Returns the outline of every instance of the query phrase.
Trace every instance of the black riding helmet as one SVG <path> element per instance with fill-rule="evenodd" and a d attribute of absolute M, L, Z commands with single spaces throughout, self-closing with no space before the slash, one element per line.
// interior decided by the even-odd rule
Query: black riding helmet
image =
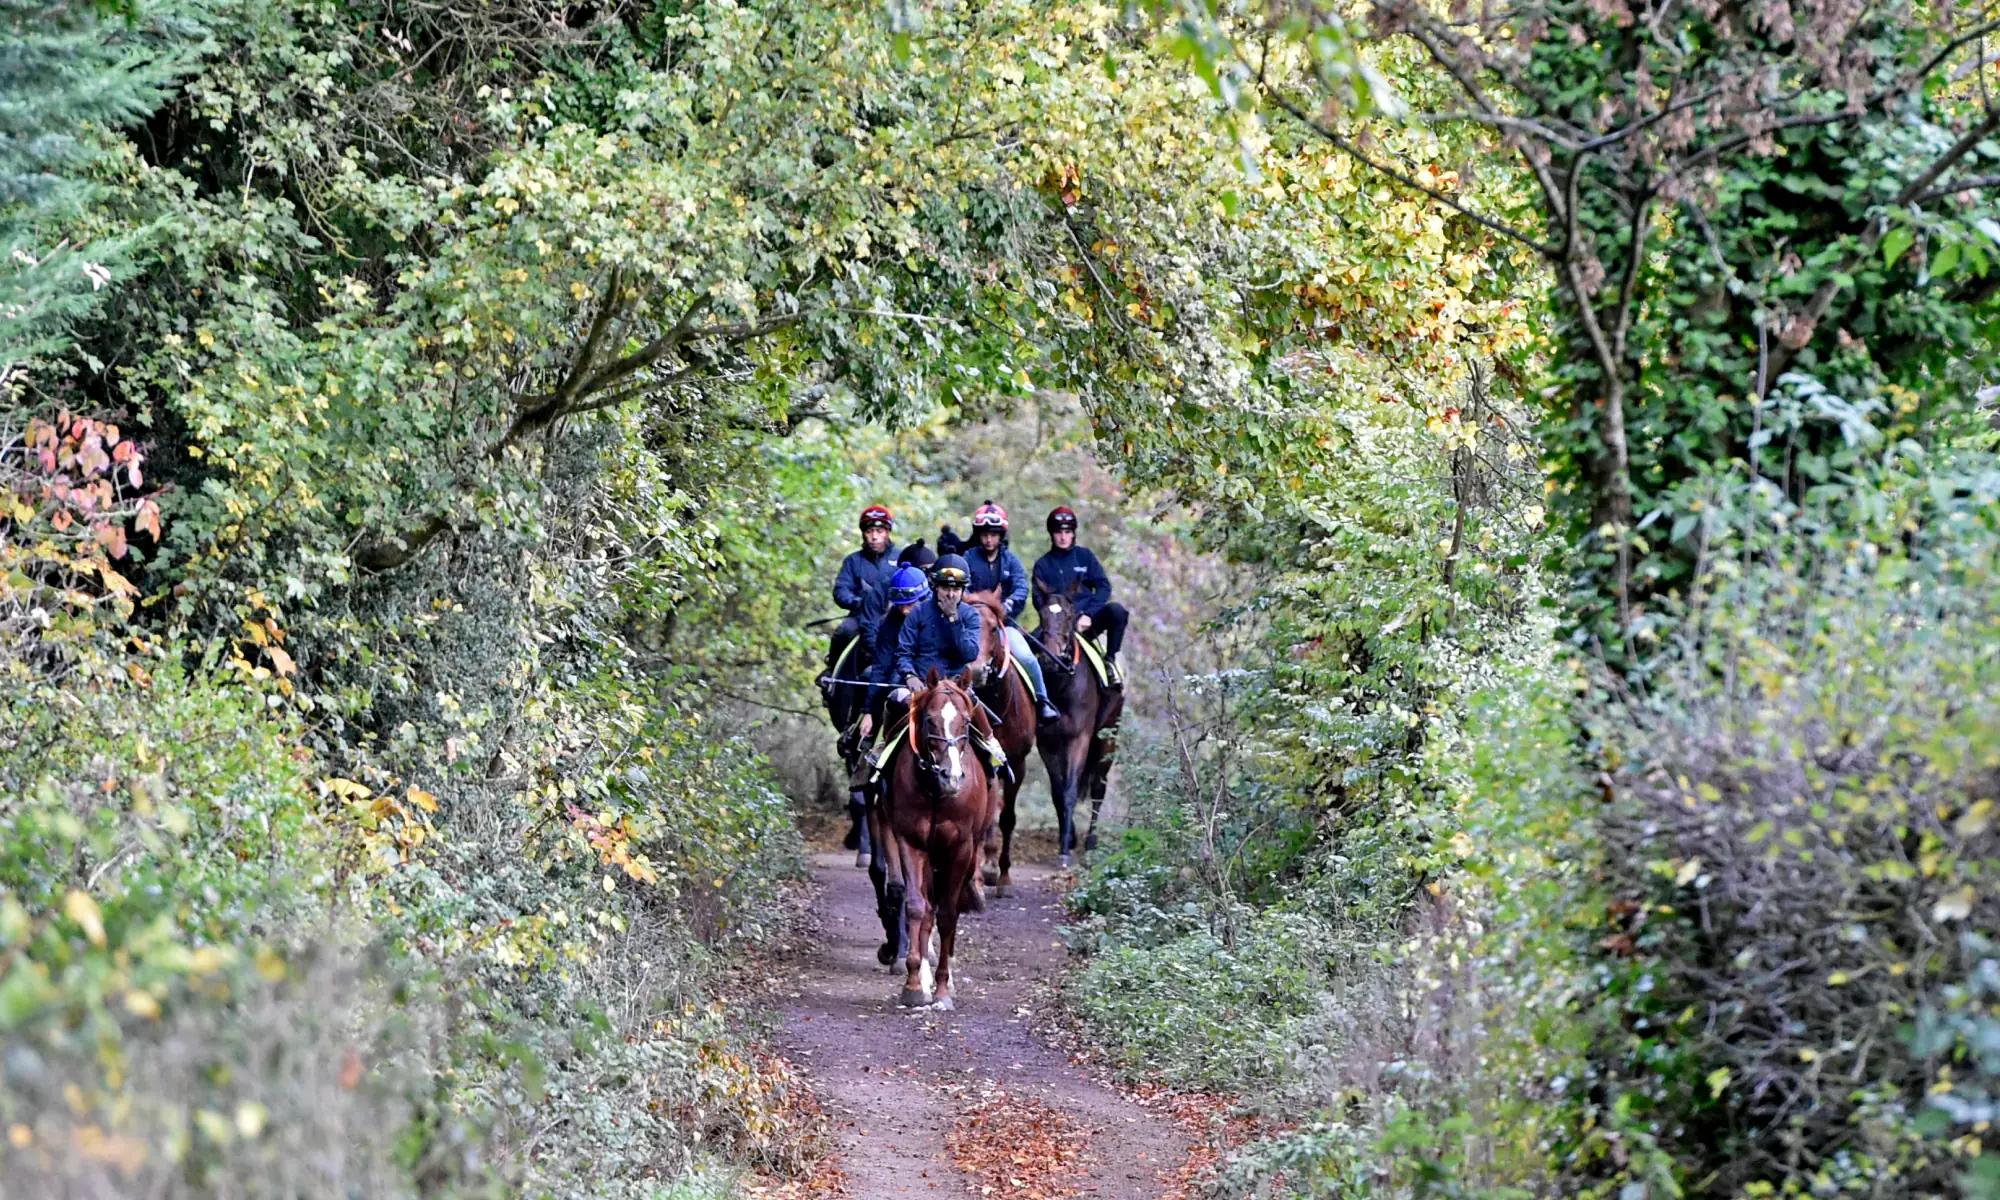
<path fill-rule="evenodd" d="M 899 564 L 912 565 L 929 572 L 938 560 L 937 554 L 921 539 L 917 539 L 902 551 L 898 559 Z"/>
<path fill-rule="evenodd" d="M 970 579 L 968 563 L 962 556 L 955 554 L 948 554 L 938 558 L 931 574 L 933 587 L 952 587 L 965 588 L 969 583 Z"/>

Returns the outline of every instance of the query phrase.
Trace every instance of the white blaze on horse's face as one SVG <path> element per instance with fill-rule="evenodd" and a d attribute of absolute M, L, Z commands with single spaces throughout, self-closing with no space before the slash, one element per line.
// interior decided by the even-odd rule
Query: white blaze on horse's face
<path fill-rule="evenodd" d="M 954 740 L 957 736 L 955 727 L 960 715 L 953 702 L 946 700 L 942 715 L 944 727 L 944 735 L 948 741 L 947 751 L 950 763 L 950 783 L 955 787 L 961 780 L 963 773 L 961 766 L 958 746 Z"/>
<path fill-rule="evenodd" d="M 1059 602 L 1052 602 L 1047 606 L 1049 613 L 1060 614 L 1063 610 Z"/>

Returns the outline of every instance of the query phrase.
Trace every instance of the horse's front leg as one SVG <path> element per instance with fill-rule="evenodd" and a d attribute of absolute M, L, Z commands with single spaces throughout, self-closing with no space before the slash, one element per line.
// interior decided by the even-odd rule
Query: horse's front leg
<path fill-rule="evenodd" d="M 1000 846 L 998 858 L 998 877 L 994 893 L 996 897 L 1005 898 L 1012 894 L 1011 871 L 1011 847 L 1017 823 L 1016 805 L 1019 786 L 1018 779 L 1005 791 L 1003 804 L 998 823 L 1000 838 Z"/>
<path fill-rule="evenodd" d="M 904 1007 L 917 1007 L 929 1002 L 922 983 L 922 969 L 932 913 L 928 899 L 928 866 L 923 856 L 904 839 L 898 838 L 906 872 L 907 890 L 904 899 L 904 920 L 906 931 L 906 979 L 898 1003 Z"/>
<path fill-rule="evenodd" d="M 935 917 L 941 943 L 934 975 L 935 982 L 934 1003 L 938 1009 L 949 1010 L 954 1007 L 950 970 L 959 918 L 959 895 L 975 878 L 977 867 L 976 844 L 953 848 L 945 877 L 939 880 Z"/>

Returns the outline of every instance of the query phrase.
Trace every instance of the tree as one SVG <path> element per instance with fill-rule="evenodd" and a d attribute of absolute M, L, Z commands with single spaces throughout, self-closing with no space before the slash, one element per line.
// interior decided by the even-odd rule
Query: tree
<path fill-rule="evenodd" d="M 1557 382 L 1544 427 L 1579 563 L 1578 621 L 1611 656 L 1626 659 L 1657 627 L 1647 602 L 1690 586 L 1703 528 L 1692 483 L 1721 468 L 1771 480 L 1794 502 L 1832 481 L 1856 436 L 1876 446 L 1935 436 L 1933 416 L 1964 410 L 1991 353 L 1983 332 L 1990 315 L 1993 209 L 1980 163 L 2000 160 L 1983 42 L 1997 27 L 1984 10 L 1886 4 L 1746 7 L 1675 1 L 1431 7 L 1380 0 L 1353 26 L 1322 4 L 1281 5 L 1265 19 L 1219 24 L 1200 6 L 1177 7 L 1188 53 L 1237 84 L 1223 95 L 1244 109 L 1264 103 L 1394 186 L 1439 202 L 1534 254 L 1552 274 L 1558 321 L 1551 335 Z M 1506 154 L 1525 186 L 1511 206 L 1487 207 L 1415 175 L 1373 141 L 1399 106 L 1342 55 L 1400 52 L 1414 46 L 1429 73 L 1413 87 L 1411 124 L 1465 130 L 1491 154 Z M 1317 66 L 1315 87 L 1299 88 L 1276 66 L 1303 57 Z M 1783 452 L 1773 464 L 1758 453 L 1776 435 Z"/>
<path fill-rule="evenodd" d="M 153 109 L 187 63 L 181 46 L 187 30 L 84 4 L 44 4 L 26 0 L 0 3 L 0 259 L 0 382 L 22 359 L 59 348 L 64 329 L 96 308 L 99 292 L 132 273 L 134 247 L 144 231 L 108 229 L 85 218 L 96 189 L 91 178 L 95 165 L 116 152 L 112 129 Z"/>

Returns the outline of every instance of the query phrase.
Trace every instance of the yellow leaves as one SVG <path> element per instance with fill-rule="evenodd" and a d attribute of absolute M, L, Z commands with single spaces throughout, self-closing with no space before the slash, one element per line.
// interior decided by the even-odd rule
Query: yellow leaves
<path fill-rule="evenodd" d="M 1992 799 L 1981 799 L 1973 804 L 1954 824 L 1954 830 L 1959 837 L 1968 839 L 1976 837 L 1991 827 L 1995 804 Z"/>
<path fill-rule="evenodd" d="M 81 890 L 71 889 L 65 897 L 63 904 L 64 914 L 81 928 L 92 945 L 102 948 L 106 943 L 106 934 L 99 907 L 93 898 Z"/>
<path fill-rule="evenodd" d="M 1948 922 L 1962 920 L 1970 916 L 1976 897 L 1974 890 L 1969 884 L 1940 898 L 1932 908 L 1932 919 L 1939 922 Z"/>
<path fill-rule="evenodd" d="M 434 795 L 426 791 L 415 788 L 410 788 L 407 794 L 410 801 L 426 812 L 435 813 L 439 811 L 439 806 Z"/>
<path fill-rule="evenodd" d="M 322 789 L 344 800 L 355 800 L 364 799 L 373 794 L 369 788 L 357 782 L 343 778 L 329 777 L 320 781 Z"/>
<path fill-rule="evenodd" d="M 150 992 L 138 989 L 133 989 L 125 994 L 124 1005 L 129 1013 L 151 1020 L 157 1020 L 163 1011 L 158 1001 Z"/>
<path fill-rule="evenodd" d="M 1722 1067 L 1711 1072 L 1705 1077 L 1712 1099 L 1717 1098 L 1727 1089 L 1732 1079 L 1732 1073 L 1728 1067 Z"/>

